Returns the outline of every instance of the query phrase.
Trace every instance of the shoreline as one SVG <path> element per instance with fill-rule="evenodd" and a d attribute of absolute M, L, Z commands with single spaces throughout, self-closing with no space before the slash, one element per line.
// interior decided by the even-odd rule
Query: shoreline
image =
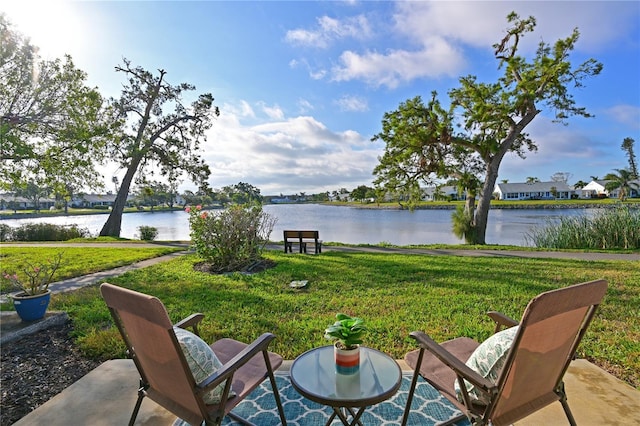
<path fill-rule="evenodd" d="M 623 205 L 633 209 L 640 209 L 640 202 L 612 203 L 608 203 L 604 204 L 600 203 L 553 203 L 529 204 L 522 202 L 523 203 L 503 204 L 492 204 L 490 209 L 501 210 L 543 210 L 574 209 L 578 210 L 585 209 L 600 209 L 613 208 L 620 205 Z M 9 219 L 32 219 L 52 217 L 80 216 L 89 215 L 109 214 L 111 212 L 107 210 L 85 211 L 67 213 L 61 212 L 19 213 L 0 213 L 0 220 Z M 309 202 L 307 203 L 268 203 L 263 205 L 287 205 L 310 204 L 326 205 L 338 207 L 348 207 L 356 209 L 404 210 L 409 210 L 408 207 L 397 205 L 381 205 L 373 203 L 364 204 L 350 203 Z M 413 207 L 416 210 L 455 210 L 460 203 L 440 204 L 431 205 L 425 204 Z M 183 207 L 170 209 L 126 211 L 122 214 L 148 213 L 174 211 L 182 211 Z"/>

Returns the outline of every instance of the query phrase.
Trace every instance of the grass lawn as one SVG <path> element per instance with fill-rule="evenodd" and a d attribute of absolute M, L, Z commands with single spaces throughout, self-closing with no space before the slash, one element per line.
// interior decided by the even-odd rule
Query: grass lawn
<path fill-rule="evenodd" d="M 156 248 L 136 247 L 134 242 L 130 247 L 89 247 L 34 247 L 26 244 L 22 247 L 10 247 L 2 246 L 0 252 L 0 272 L 16 273 L 24 281 L 27 277 L 22 269 L 25 261 L 30 263 L 34 266 L 39 266 L 51 259 L 58 253 L 62 253 L 62 259 L 60 267 L 54 275 L 53 282 L 118 267 L 181 250 L 180 248 L 161 246 Z M 1 292 L 10 292 L 16 290 L 8 287 L 4 279 L 0 285 Z"/>
<path fill-rule="evenodd" d="M 491 334 L 493 325 L 485 314 L 488 310 L 498 310 L 519 320 L 530 298 L 544 291 L 602 277 L 610 282 L 608 293 L 579 349 L 579 356 L 590 360 L 640 390 L 640 268 L 637 262 L 501 258 L 329 252 L 314 256 L 267 251 L 265 255 L 276 262 L 276 267 L 254 275 L 213 275 L 193 271 L 193 264 L 201 259 L 194 255 L 184 256 L 166 263 L 127 273 L 109 282 L 156 296 L 164 302 L 174 322 L 194 312 L 202 312 L 206 316 L 200 331 L 207 342 L 226 336 L 249 342 L 267 330 L 278 336 L 271 349 L 291 360 L 308 349 L 330 343 L 323 338 L 324 328 L 334 322 L 335 313 L 343 312 L 365 318 L 370 329 L 364 343 L 400 359 L 416 346 L 407 334 L 414 330 L 423 330 L 440 342 L 460 335 L 482 340 Z M 125 356 L 124 347 L 97 289 L 97 285 L 71 293 L 52 297 L 51 309 L 67 311 L 73 320 L 78 344 L 86 354 L 103 359 Z M 308 289 L 295 290 L 288 287 L 291 280 L 309 280 Z"/>

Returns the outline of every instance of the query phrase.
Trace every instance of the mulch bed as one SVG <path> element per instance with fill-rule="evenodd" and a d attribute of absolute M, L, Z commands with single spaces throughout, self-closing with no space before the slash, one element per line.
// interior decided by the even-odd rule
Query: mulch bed
<path fill-rule="evenodd" d="M 75 346 L 70 335 L 72 324 L 68 322 L 21 338 L 2 345 L 1 351 L 0 376 L 1 399 L 0 404 L 0 425 L 9 426 L 53 397 L 98 366 L 101 362 L 84 357 Z"/>

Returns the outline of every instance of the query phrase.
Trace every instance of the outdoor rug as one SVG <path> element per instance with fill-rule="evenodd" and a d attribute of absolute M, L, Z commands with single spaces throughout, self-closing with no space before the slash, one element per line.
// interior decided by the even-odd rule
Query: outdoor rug
<path fill-rule="evenodd" d="M 276 374 L 276 380 L 284 408 L 287 424 L 293 426 L 321 426 L 325 424 L 333 411 L 330 407 L 324 406 L 302 397 L 292 386 L 288 375 Z M 412 403 L 412 410 L 407 423 L 409 425 L 430 426 L 459 414 L 458 410 L 423 379 L 419 377 Z M 277 408 L 272 394 L 269 380 L 265 380 L 260 386 L 234 409 L 234 413 L 259 426 L 274 426 L 280 424 Z M 401 386 L 398 392 L 391 399 L 367 408 L 360 419 L 364 426 L 387 426 L 400 425 L 406 404 L 412 376 L 411 374 L 403 374 Z M 227 417 L 223 420 L 222 425 L 235 426 L 241 424 Z M 179 419 L 174 422 L 174 426 L 189 426 L 186 422 Z M 465 419 L 457 423 L 458 426 L 468 426 L 469 422 Z M 335 419 L 331 425 L 341 425 L 340 419 Z"/>

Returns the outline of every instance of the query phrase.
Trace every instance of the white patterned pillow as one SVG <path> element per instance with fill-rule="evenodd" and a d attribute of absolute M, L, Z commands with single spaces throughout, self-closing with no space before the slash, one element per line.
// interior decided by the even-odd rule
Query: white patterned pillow
<path fill-rule="evenodd" d="M 502 370 L 513 341 L 518 329 L 518 325 L 496 333 L 479 345 L 467 361 L 466 365 L 479 374 L 493 383 L 496 383 L 498 377 Z M 470 397 L 473 402 L 485 405 L 489 404 L 489 395 L 476 389 L 474 385 L 465 380 L 465 385 Z M 458 379 L 454 386 L 456 394 L 459 400 L 463 401 Z"/>
<path fill-rule="evenodd" d="M 223 366 L 209 345 L 196 335 L 187 330 L 178 327 L 174 327 L 175 334 L 196 382 L 199 384 Z M 203 395 L 203 399 L 206 404 L 217 404 L 220 402 L 223 390 L 226 382 L 224 382 Z M 236 396 L 232 389 L 229 393 L 229 397 Z"/>

